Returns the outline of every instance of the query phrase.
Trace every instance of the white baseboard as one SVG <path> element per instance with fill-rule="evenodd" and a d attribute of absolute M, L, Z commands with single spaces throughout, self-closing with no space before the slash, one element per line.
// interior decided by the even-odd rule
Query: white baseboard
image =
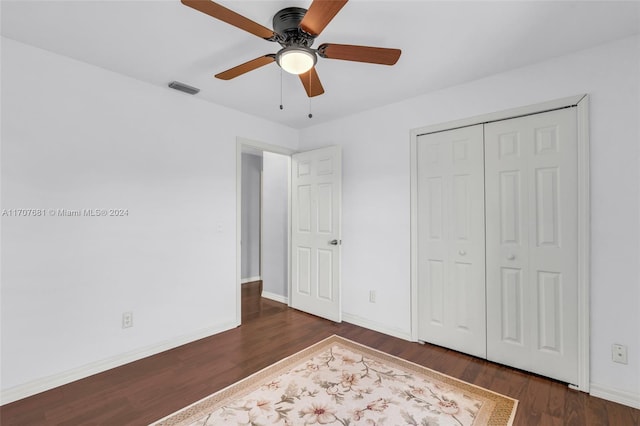
<path fill-rule="evenodd" d="M 115 356 L 60 373 L 34 380 L 11 388 L 5 389 L 0 392 L 0 405 L 4 405 L 72 382 L 153 355 L 169 350 L 174 348 L 236 327 L 237 323 L 226 323 L 215 327 L 208 328 L 170 340 Z"/>
<path fill-rule="evenodd" d="M 640 394 L 621 390 L 602 385 L 595 383 L 590 383 L 590 395 L 635 408 L 640 410 Z"/>
<path fill-rule="evenodd" d="M 383 324 L 363 318 L 358 316 L 343 312 L 342 315 L 342 319 L 346 322 L 356 325 L 391 336 L 410 341 L 414 341 L 411 337 L 410 331 L 408 331 L 397 329 L 389 328 Z"/>
<path fill-rule="evenodd" d="M 259 281 L 261 280 L 261 276 L 253 276 L 255 277 L 241 278 L 241 284 L 249 283 L 250 282 Z"/>
<path fill-rule="evenodd" d="M 269 292 L 267 292 L 263 290 L 262 295 L 262 297 L 282 303 L 287 304 L 288 304 L 288 297 Z"/>

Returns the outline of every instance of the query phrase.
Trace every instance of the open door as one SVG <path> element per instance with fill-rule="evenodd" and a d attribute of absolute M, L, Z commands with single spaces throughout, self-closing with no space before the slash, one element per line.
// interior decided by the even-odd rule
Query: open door
<path fill-rule="evenodd" d="M 341 152 L 339 147 L 334 146 L 292 155 L 292 184 L 291 191 L 292 213 L 291 256 L 291 282 L 290 307 L 337 322 L 341 322 L 341 293 L 340 274 L 341 230 Z"/>

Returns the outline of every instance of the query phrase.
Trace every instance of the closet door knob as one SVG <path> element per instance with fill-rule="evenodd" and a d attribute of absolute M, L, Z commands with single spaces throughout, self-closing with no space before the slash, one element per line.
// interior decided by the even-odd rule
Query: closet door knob
<path fill-rule="evenodd" d="M 507 256 L 507 259 L 510 260 L 515 260 L 516 256 L 513 254 L 511 254 Z"/>
<path fill-rule="evenodd" d="M 466 252 L 464 250 L 460 250 L 459 249 L 458 254 L 462 256 L 466 255 Z"/>

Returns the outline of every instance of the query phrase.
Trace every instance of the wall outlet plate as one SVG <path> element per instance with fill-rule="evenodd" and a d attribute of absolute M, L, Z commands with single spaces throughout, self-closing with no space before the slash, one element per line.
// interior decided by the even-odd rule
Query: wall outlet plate
<path fill-rule="evenodd" d="M 133 326 L 133 313 L 131 312 L 124 312 L 122 315 L 122 328 L 129 328 Z"/>
<path fill-rule="evenodd" d="M 612 358 L 613 362 L 624 364 L 628 364 L 627 355 L 627 346 L 619 344 L 613 344 L 612 347 Z"/>

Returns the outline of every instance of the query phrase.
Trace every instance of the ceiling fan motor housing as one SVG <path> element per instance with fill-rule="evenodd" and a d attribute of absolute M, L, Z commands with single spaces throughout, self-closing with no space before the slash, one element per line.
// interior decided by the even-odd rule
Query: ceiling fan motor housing
<path fill-rule="evenodd" d="M 296 7 L 288 7 L 277 12 L 273 18 L 273 29 L 277 36 L 277 42 L 284 47 L 295 46 L 300 46 L 309 48 L 313 43 L 315 37 L 301 30 L 299 25 L 306 13 L 307 9 Z"/>

